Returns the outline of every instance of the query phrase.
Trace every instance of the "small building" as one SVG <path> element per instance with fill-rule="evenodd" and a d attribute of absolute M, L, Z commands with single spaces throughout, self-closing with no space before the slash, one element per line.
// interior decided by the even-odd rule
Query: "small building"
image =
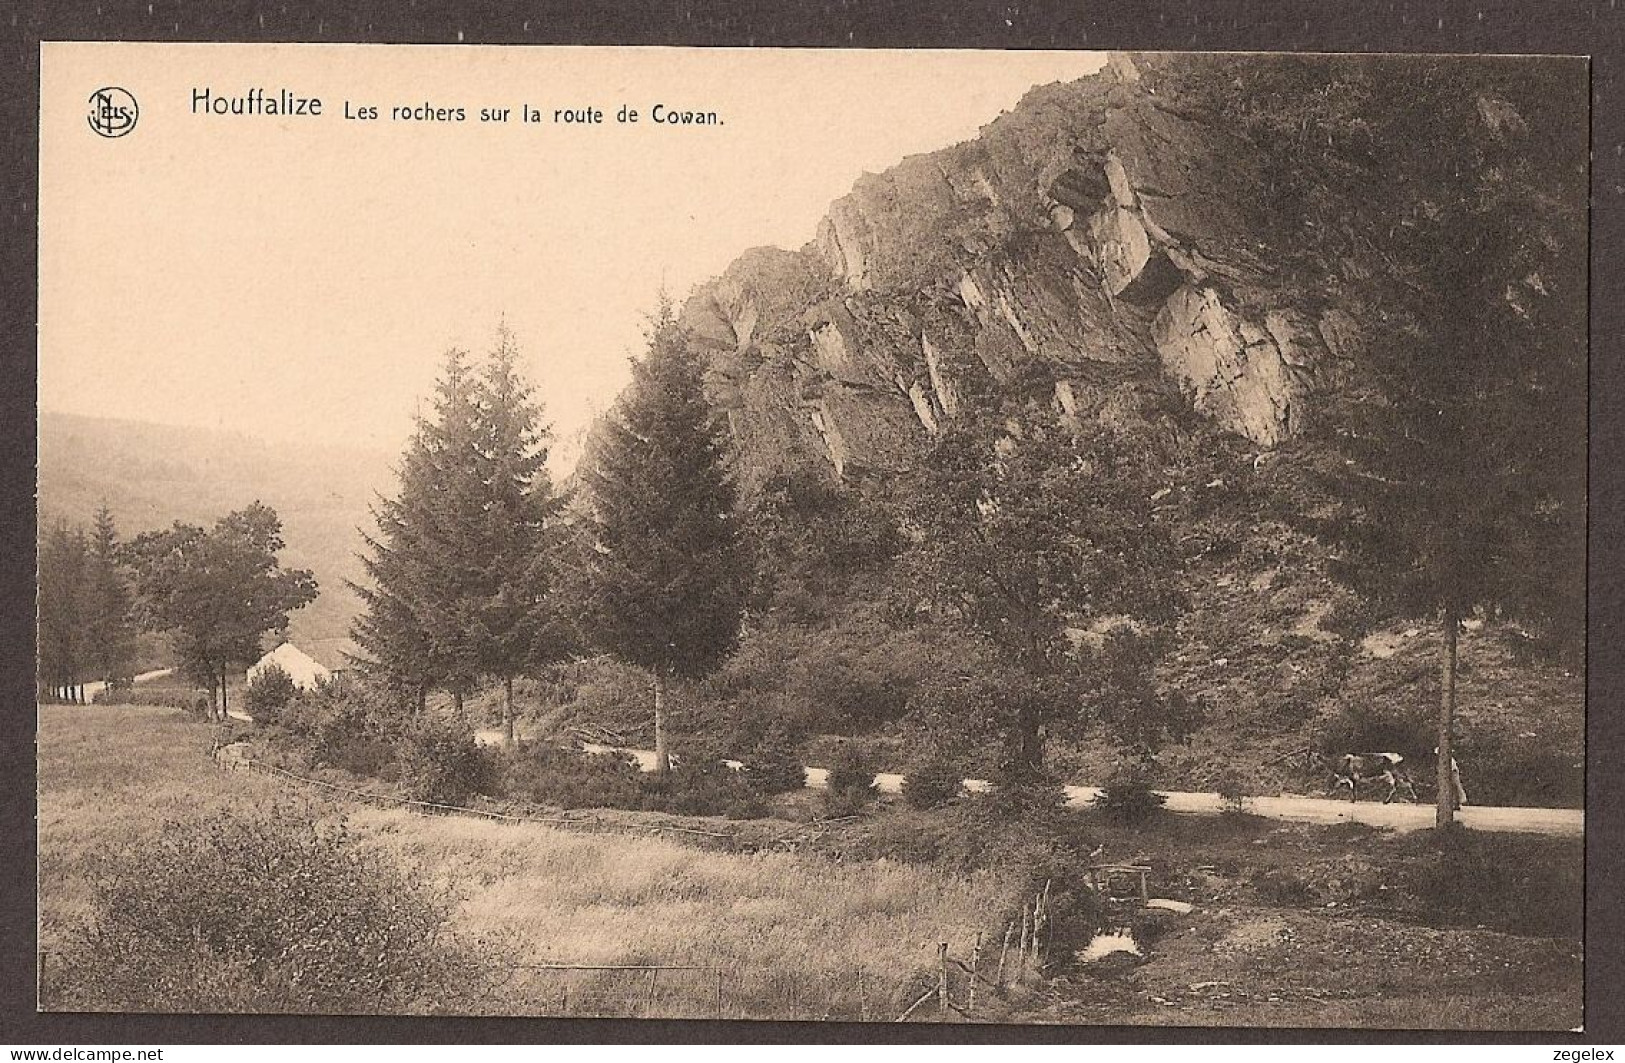
<path fill-rule="evenodd" d="M 271 664 L 276 664 L 291 677 L 296 686 L 305 690 L 314 689 L 317 683 L 342 673 L 351 667 L 351 659 L 358 649 L 350 639 L 337 638 L 310 641 L 299 645 L 286 640 L 264 656 L 247 670 L 247 680 L 251 683 L 259 673 Z"/>

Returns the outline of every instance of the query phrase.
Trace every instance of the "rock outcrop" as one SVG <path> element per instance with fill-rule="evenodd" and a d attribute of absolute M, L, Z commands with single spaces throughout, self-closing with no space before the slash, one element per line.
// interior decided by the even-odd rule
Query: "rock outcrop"
<path fill-rule="evenodd" d="M 797 251 L 749 251 L 686 303 L 681 318 L 709 352 L 711 396 L 733 424 L 748 485 L 792 466 L 823 467 L 842 480 L 901 466 L 956 416 L 969 389 L 1012 386 L 1037 364 L 1057 379 L 1051 400 L 1068 418 L 1123 407 L 1149 383 L 1172 382 L 1213 425 L 1268 449 L 1287 440 L 1308 424 L 1329 360 L 1357 357 L 1360 322 L 1275 276 L 1245 205 L 1265 177 L 1244 144 L 1228 132 L 1178 112 L 1178 102 L 1158 94 L 1152 61 L 1122 54 L 1095 77 L 1033 89 L 1017 108 L 986 126 L 978 138 L 865 177 L 829 210 L 813 241 Z"/>

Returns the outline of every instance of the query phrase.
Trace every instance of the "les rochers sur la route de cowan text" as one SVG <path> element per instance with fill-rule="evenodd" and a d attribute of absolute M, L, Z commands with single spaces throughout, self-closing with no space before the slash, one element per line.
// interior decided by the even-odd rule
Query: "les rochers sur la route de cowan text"
<path fill-rule="evenodd" d="M 272 91 L 255 86 L 238 95 L 217 94 L 212 88 L 193 88 L 190 109 L 194 115 L 264 117 L 320 117 L 326 113 L 322 97 L 300 95 L 283 87 Z M 467 122 L 468 110 L 462 106 L 440 106 L 430 103 L 384 107 L 344 100 L 342 118 L 360 121 L 393 120 L 398 121 Z M 480 122 L 505 122 L 516 112 L 521 123 L 540 123 L 598 125 L 606 124 L 604 109 L 596 107 L 557 108 L 548 113 L 523 103 L 517 108 L 482 107 L 477 114 Z M 716 111 L 680 109 L 657 103 L 648 109 L 648 120 L 659 125 L 720 125 L 724 123 Z M 639 123 L 640 111 L 623 105 L 614 117 L 617 124 Z"/>

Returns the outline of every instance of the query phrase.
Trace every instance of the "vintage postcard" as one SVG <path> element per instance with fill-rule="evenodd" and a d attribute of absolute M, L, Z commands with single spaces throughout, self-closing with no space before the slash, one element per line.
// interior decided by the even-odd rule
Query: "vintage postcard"
<path fill-rule="evenodd" d="M 45 43 L 41 60 L 38 609 L 39 1006 L 43 1011 L 449 1015 L 1569 1031 L 1583 1024 L 1588 65 L 1560 57 L 424 46 Z"/>

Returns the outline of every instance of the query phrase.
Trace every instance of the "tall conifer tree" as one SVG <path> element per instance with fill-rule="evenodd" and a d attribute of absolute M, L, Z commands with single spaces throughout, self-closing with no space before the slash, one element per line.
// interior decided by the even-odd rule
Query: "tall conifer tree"
<path fill-rule="evenodd" d="M 558 505 L 546 468 L 548 434 L 518 366 L 519 350 L 505 328 L 483 371 L 472 370 L 463 351 L 450 351 L 435 396 L 433 417 L 422 418 L 400 467 L 400 493 L 373 508 L 379 534 L 367 537 L 369 555 L 363 559 L 372 585 L 356 587 L 367 607 L 352 632 L 386 680 L 422 705 L 430 687 L 445 686 L 460 706 L 481 675 L 501 679 L 504 686 L 504 730 L 513 740 L 513 680 L 557 653 L 549 611 L 553 560 L 550 539 Z"/>
<path fill-rule="evenodd" d="M 89 665 L 96 678 L 109 683 L 130 678 L 135 650 L 132 617 L 132 596 L 118 554 L 119 545 L 115 521 L 109 508 L 104 504 L 97 511 L 90 534 L 87 567 L 88 614 L 86 619 Z"/>
<path fill-rule="evenodd" d="M 669 306 L 663 304 L 651 327 L 649 352 L 633 365 L 633 384 L 601 429 L 585 471 L 594 513 L 588 579 L 591 592 L 584 619 L 590 638 L 605 651 L 651 672 L 658 772 L 670 770 L 665 701 L 673 679 L 702 677 L 715 669 L 736 647 L 752 575 L 738 527 L 735 489 L 727 473 L 724 431 L 704 399 L 701 368 Z"/>
<path fill-rule="evenodd" d="M 505 326 L 478 384 L 484 495 L 476 523 L 476 547 L 482 568 L 473 618 L 480 638 L 480 670 L 502 681 L 504 689 L 503 731 L 508 744 L 514 741 L 515 710 L 513 685 L 516 677 L 562 656 L 563 651 L 550 603 L 556 564 L 556 519 L 560 508 L 546 466 L 550 437 L 531 389 L 518 368 L 519 351 Z"/>

